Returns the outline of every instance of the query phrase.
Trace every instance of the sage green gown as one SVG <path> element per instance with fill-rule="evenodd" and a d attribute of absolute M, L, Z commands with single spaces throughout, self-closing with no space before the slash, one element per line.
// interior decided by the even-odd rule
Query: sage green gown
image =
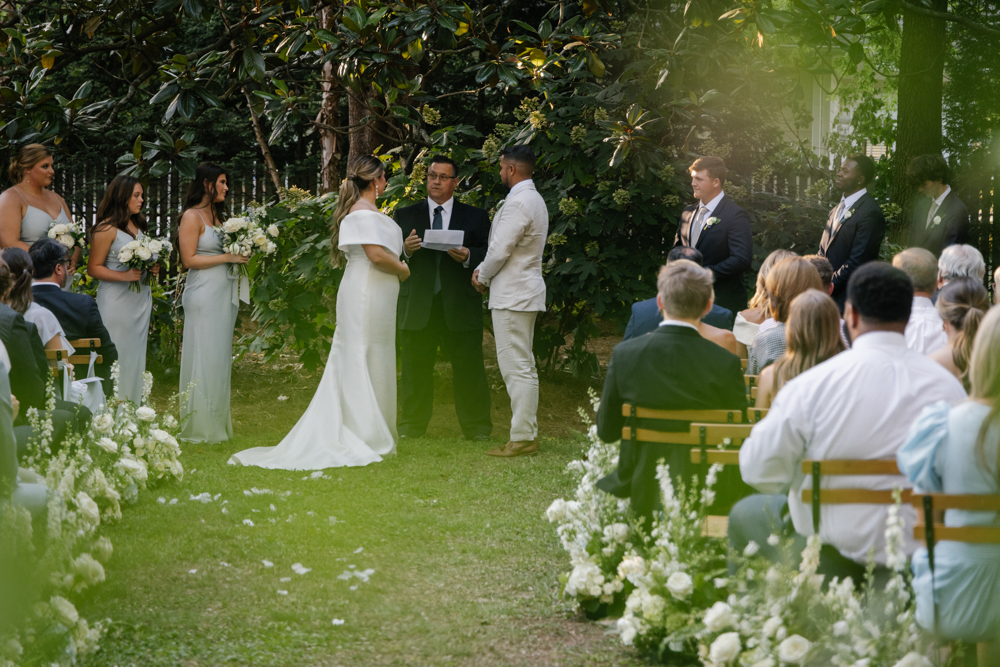
<path fill-rule="evenodd" d="M 193 382 L 188 399 L 181 409 L 182 419 L 186 418 L 181 434 L 182 439 L 191 442 L 214 443 L 229 440 L 233 434 L 230 411 L 231 375 L 234 330 L 238 309 L 238 300 L 234 287 L 234 280 L 228 262 L 205 269 L 189 269 L 182 298 L 184 321 L 180 376 L 180 391 L 184 393 Z M 197 245 L 196 254 L 210 256 L 224 254 L 220 237 L 215 228 L 206 225 Z"/>
<path fill-rule="evenodd" d="M 147 345 L 152 306 L 151 286 L 141 284 L 139 292 L 131 291 L 129 282 L 101 282 L 98 287 L 96 299 L 101 316 L 107 330 L 118 351 L 119 375 L 119 396 L 140 405 L 143 391 L 143 374 L 145 370 Z M 128 233 L 118 229 L 104 264 L 110 270 L 120 272 L 129 268 L 118 261 L 118 254 L 124 246 L 134 240 Z M 138 238 L 143 238 L 140 230 Z"/>

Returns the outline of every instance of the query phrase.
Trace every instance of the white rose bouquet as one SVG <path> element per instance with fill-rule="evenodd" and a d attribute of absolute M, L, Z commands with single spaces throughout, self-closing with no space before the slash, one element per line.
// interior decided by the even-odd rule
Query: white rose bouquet
<path fill-rule="evenodd" d="M 249 259 L 258 255 L 268 256 L 274 253 L 278 249 L 273 240 L 279 233 L 278 227 L 272 224 L 266 228 L 257 223 L 264 215 L 263 209 L 252 209 L 249 217 L 236 217 L 228 219 L 222 224 L 221 237 L 224 251 L 228 253 Z M 245 302 L 249 302 L 249 275 L 247 266 L 243 263 L 233 267 L 236 276 L 240 281 L 239 291 L 241 299 Z"/>
<path fill-rule="evenodd" d="M 53 221 L 50 226 L 47 234 L 49 238 L 54 239 L 68 249 L 72 249 L 76 247 L 85 248 L 85 234 L 83 229 L 79 224 L 73 223 L 60 223 Z"/>
<path fill-rule="evenodd" d="M 172 249 L 172 244 L 167 239 L 143 236 L 126 244 L 118 253 L 118 262 L 132 269 L 138 269 L 142 271 L 143 275 L 140 281 L 133 281 L 130 285 L 130 290 L 139 292 L 142 285 L 150 285 L 150 269 L 160 261 L 161 257 L 166 258 Z"/>

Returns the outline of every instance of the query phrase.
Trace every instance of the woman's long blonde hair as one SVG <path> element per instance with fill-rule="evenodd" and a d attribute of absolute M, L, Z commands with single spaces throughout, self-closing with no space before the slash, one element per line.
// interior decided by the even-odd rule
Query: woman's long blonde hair
<path fill-rule="evenodd" d="M 770 317 L 770 310 L 768 304 L 768 299 L 765 285 L 767 276 L 775 264 L 781 260 L 790 257 L 795 257 L 798 255 L 792 251 L 784 249 L 778 249 L 769 254 L 762 263 L 758 272 L 756 282 L 756 291 L 749 303 L 749 308 L 754 309 L 762 309 L 765 318 Z"/>
<path fill-rule="evenodd" d="M 772 397 L 789 380 L 845 350 L 840 330 L 841 322 L 839 310 L 831 297 L 818 289 L 808 289 L 793 299 L 790 306 L 786 332 L 787 351 L 774 363 Z"/>
<path fill-rule="evenodd" d="M 936 308 L 942 319 L 947 322 L 959 332 L 952 346 L 952 358 L 956 368 L 962 373 L 960 378 L 967 391 L 969 387 L 969 366 L 974 340 L 982 319 L 990 307 L 989 296 L 981 281 L 967 277 L 959 277 L 951 280 L 940 290 L 936 303 Z"/>
<path fill-rule="evenodd" d="M 990 470 L 991 466 L 987 464 L 985 452 L 986 439 L 989 432 L 993 430 L 993 437 L 997 436 L 996 428 L 1000 423 L 1000 308 L 992 308 L 982 319 L 973 343 L 969 364 L 970 398 L 991 401 L 992 406 L 988 415 L 980 427 L 976 445 L 977 457 L 985 470 Z M 994 463 L 1000 472 L 1000 451 L 997 459 Z"/>
<path fill-rule="evenodd" d="M 822 281 L 816 268 L 811 262 L 803 258 L 796 256 L 783 259 L 773 266 L 765 281 L 769 312 L 769 316 L 782 323 L 787 322 L 791 302 L 798 296 L 809 289 L 822 290 Z"/>
<path fill-rule="evenodd" d="M 331 225 L 331 260 L 334 267 L 342 269 L 345 265 L 345 256 L 339 247 L 339 233 L 341 223 L 354 205 L 361 197 L 362 192 L 368 188 L 372 182 L 384 172 L 384 166 L 378 158 L 372 155 L 366 155 L 353 158 L 348 165 L 346 177 L 340 185 L 338 200 L 334 210 Z"/>

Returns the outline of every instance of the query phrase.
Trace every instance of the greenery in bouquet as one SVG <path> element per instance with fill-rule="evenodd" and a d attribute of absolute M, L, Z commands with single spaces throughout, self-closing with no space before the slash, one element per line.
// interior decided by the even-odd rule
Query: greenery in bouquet
<path fill-rule="evenodd" d="M 168 260 L 173 246 L 170 241 L 165 238 L 156 238 L 144 236 L 126 244 L 118 253 L 117 258 L 120 263 L 130 268 L 142 271 L 142 277 L 140 281 L 132 281 L 129 287 L 131 291 L 139 292 L 142 285 L 149 285 L 151 281 L 150 270 L 162 260 Z"/>
<path fill-rule="evenodd" d="M 47 235 L 58 242 L 69 250 L 78 247 L 82 249 L 86 247 L 85 233 L 81 225 L 74 223 L 60 223 L 53 221 L 50 225 Z"/>

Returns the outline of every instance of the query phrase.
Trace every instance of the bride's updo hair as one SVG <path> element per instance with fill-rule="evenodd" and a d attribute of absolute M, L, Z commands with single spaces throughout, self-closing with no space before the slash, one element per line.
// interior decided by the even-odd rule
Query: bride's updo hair
<path fill-rule="evenodd" d="M 331 225 L 331 260 L 334 267 L 343 268 L 345 261 L 344 253 L 339 248 L 339 233 L 341 223 L 354 205 L 361 197 L 362 192 L 371 187 L 373 181 L 383 174 L 384 167 L 379 159 L 372 155 L 354 157 L 348 164 L 346 177 L 340 185 L 338 201 L 333 213 L 333 219 Z"/>
<path fill-rule="evenodd" d="M 20 183 L 24 176 L 24 172 L 32 168 L 38 163 L 47 158 L 52 156 L 51 152 L 46 146 L 36 143 L 23 146 L 11 161 L 8 170 L 9 177 L 14 184 Z"/>

